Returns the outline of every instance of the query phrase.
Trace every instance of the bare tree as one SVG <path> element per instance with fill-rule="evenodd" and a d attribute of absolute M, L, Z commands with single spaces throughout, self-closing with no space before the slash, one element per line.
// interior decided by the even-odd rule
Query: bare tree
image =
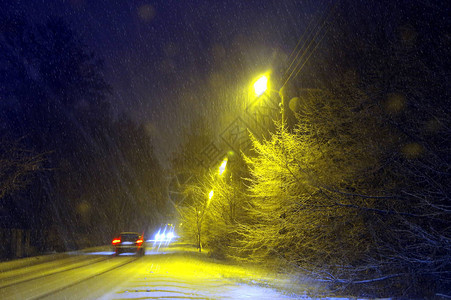
<path fill-rule="evenodd" d="M 208 190 L 207 181 L 197 180 L 186 185 L 183 188 L 183 193 L 186 199 L 182 205 L 176 207 L 179 215 L 179 222 L 182 224 L 181 231 L 182 238 L 186 241 L 195 244 L 200 253 L 202 251 L 203 243 L 203 237 L 205 228 L 204 221 L 205 214 L 207 210 L 208 194 Z"/>
<path fill-rule="evenodd" d="M 45 159 L 45 154 L 38 154 L 26 149 L 20 144 L 20 140 L 11 141 L 4 137 L 0 138 L 0 200 L 9 194 L 13 194 L 15 192 L 25 188 L 31 181 L 32 176 L 39 170 L 43 168 L 43 163 Z"/>
<path fill-rule="evenodd" d="M 210 254 L 218 258 L 224 258 L 231 255 L 235 250 L 238 234 L 238 228 L 246 217 L 245 208 L 250 201 L 245 193 L 245 187 L 240 173 L 242 165 L 237 158 L 232 163 L 224 174 L 218 175 L 215 169 L 184 186 L 184 193 L 186 198 L 181 206 L 177 206 L 183 231 L 182 234 L 188 240 L 196 244 L 200 251 L 204 247 L 209 249 Z"/>

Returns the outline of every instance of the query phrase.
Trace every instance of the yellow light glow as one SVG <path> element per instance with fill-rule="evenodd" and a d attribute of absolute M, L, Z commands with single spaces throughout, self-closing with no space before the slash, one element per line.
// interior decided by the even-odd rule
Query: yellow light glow
<path fill-rule="evenodd" d="M 255 94 L 258 96 L 262 95 L 267 89 L 268 79 L 267 77 L 263 75 L 254 83 L 254 86 Z"/>
<path fill-rule="evenodd" d="M 228 160 L 226 157 L 222 162 L 220 166 L 219 167 L 219 175 L 222 175 L 224 172 L 225 171 Z"/>
<path fill-rule="evenodd" d="M 209 193 L 208 198 L 208 200 L 206 204 L 206 208 L 208 208 L 212 198 L 214 194 L 214 192 L 212 189 Z"/>

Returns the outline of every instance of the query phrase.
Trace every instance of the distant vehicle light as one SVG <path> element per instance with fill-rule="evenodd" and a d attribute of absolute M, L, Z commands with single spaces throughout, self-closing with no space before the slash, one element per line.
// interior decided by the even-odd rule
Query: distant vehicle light
<path fill-rule="evenodd" d="M 143 243 L 143 239 L 138 239 L 136 242 L 136 244 L 141 245 Z"/>
<path fill-rule="evenodd" d="M 174 227 L 172 224 L 168 224 L 163 227 L 159 228 L 156 232 L 154 236 L 153 243 L 153 247 L 157 248 L 157 249 L 161 247 L 162 246 L 166 246 L 173 242 L 177 239 L 177 235 L 174 231 Z"/>
<path fill-rule="evenodd" d="M 121 242 L 121 240 L 119 239 L 113 239 L 112 244 L 115 245 Z"/>

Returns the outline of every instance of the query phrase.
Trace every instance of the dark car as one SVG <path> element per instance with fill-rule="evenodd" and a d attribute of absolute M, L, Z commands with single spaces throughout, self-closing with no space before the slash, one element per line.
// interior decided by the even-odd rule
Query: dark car
<path fill-rule="evenodd" d="M 112 244 L 114 248 L 115 255 L 119 255 L 120 253 L 129 252 L 135 253 L 138 255 L 144 255 L 145 251 L 145 247 L 143 239 L 143 236 L 138 233 L 134 232 L 122 232 L 118 237 L 113 239 Z"/>

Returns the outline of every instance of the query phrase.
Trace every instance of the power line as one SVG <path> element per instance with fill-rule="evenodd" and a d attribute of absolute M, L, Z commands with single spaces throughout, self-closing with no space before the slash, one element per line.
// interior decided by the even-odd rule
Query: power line
<path fill-rule="evenodd" d="M 324 38 L 327 33 L 328 29 L 327 24 L 328 26 L 328 21 L 334 12 L 337 6 L 338 0 L 334 6 L 329 9 L 326 9 L 324 13 L 321 15 L 320 19 L 315 27 L 315 31 L 310 31 L 308 38 L 313 35 L 313 36 L 308 43 L 307 42 L 299 49 L 298 53 L 295 58 L 287 69 L 284 76 L 285 77 L 288 72 L 295 61 L 297 60 L 295 67 L 291 71 L 289 75 L 285 80 L 281 88 L 281 89 L 288 83 L 290 79 L 295 78 L 303 68 Z M 303 62 L 303 59 L 314 44 L 318 37 L 320 35 L 320 39 L 316 43 L 310 53 L 307 57 Z M 304 49 L 301 55 L 298 60 L 299 53 L 300 54 L 302 49 Z M 303 63 L 300 68 L 298 68 L 302 61 Z M 300 42 L 305 34 L 304 33 L 300 40 Z M 325 32 L 322 32 L 324 28 L 326 28 Z M 307 48 L 305 46 L 307 43 Z M 293 76 L 294 72 L 296 74 Z M 307 27 L 306 32 L 308 31 Z"/>
<path fill-rule="evenodd" d="M 291 62 L 284 73 L 283 78 L 285 78 L 291 68 L 293 64 L 297 59 L 303 48 L 304 48 L 305 42 L 300 49 L 297 49 L 300 44 L 308 32 L 309 38 L 313 30 L 311 30 L 311 26 L 314 24 L 315 18 L 312 18 L 309 24 L 302 35 L 301 36 L 292 52 L 291 53 L 287 60 L 288 61 L 292 60 Z M 322 19 L 327 10 L 324 10 L 322 14 L 320 15 L 320 19 Z M 297 52 L 295 57 L 292 59 L 292 57 L 295 52 Z M 314 26 L 316 27 L 319 25 L 317 24 Z"/>

